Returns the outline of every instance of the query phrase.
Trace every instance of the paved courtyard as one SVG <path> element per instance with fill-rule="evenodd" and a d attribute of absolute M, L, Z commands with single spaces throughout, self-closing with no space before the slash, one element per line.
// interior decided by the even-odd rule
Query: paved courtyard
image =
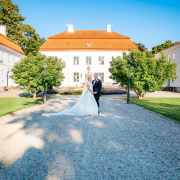
<path fill-rule="evenodd" d="M 0 179 L 15 180 L 102 180 L 141 179 L 145 180 L 154 179 L 180 179 L 180 123 L 155 113 L 133 104 L 128 104 L 118 95 L 112 96 L 102 96 L 100 102 L 101 108 L 101 112 L 99 116 L 95 117 L 85 116 L 87 117 L 53 116 L 47 117 L 41 116 L 41 114 L 51 112 L 56 112 L 73 106 L 80 96 L 58 96 L 44 105 L 38 105 L 18 111 L 0 118 Z"/>

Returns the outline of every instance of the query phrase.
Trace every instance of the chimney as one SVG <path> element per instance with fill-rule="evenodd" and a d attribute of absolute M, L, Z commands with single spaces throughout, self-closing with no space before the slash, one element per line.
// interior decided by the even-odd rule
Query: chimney
<path fill-rule="evenodd" d="M 68 31 L 66 32 L 71 32 L 69 33 L 74 32 L 73 28 L 73 24 L 66 24 L 67 27 L 68 25 Z"/>
<path fill-rule="evenodd" d="M 107 25 L 106 28 L 107 26 L 107 32 L 111 32 L 111 25 Z"/>
<path fill-rule="evenodd" d="M 4 35 L 5 37 L 6 35 L 6 26 L 4 25 L 0 25 L 0 33 Z"/>

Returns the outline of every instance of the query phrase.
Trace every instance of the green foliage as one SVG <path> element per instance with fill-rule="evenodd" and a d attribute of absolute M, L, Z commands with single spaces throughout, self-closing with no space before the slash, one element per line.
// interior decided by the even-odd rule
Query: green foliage
<path fill-rule="evenodd" d="M 25 19 L 19 12 L 20 9 L 19 9 L 18 5 L 14 4 L 13 4 L 11 0 L 0 0 L 0 25 L 6 25 L 7 32 L 7 36 L 11 39 L 18 43 L 21 47 L 27 56 L 30 52 L 31 53 L 34 55 L 36 55 L 38 51 L 38 50 L 45 41 L 45 38 L 40 38 L 39 34 L 37 33 L 36 32 L 34 28 L 27 24 L 23 24 L 23 22 Z"/>
<path fill-rule="evenodd" d="M 131 50 L 130 53 L 130 59 L 129 59 L 131 64 L 130 69 L 130 86 L 132 90 L 136 93 L 138 97 L 142 97 L 148 92 L 153 92 L 159 90 L 168 80 L 169 79 L 175 80 L 177 78 L 176 71 L 177 64 L 175 63 L 171 63 L 171 59 L 168 63 L 166 56 L 162 53 L 161 52 L 161 57 L 158 59 L 155 58 L 155 55 L 148 51 L 147 50 L 143 52 L 136 50 Z M 114 80 L 118 83 L 121 83 L 121 86 L 125 86 L 126 90 L 127 89 L 128 81 L 128 69 L 127 65 L 128 61 L 128 57 L 123 52 L 123 58 L 120 57 L 112 58 L 112 61 L 110 62 L 110 66 L 109 70 L 111 74 L 110 78 Z"/>
<path fill-rule="evenodd" d="M 44 59 L 46 56 L 39 53 L 37 56 L 30 55 L 27 57 L 21 60 L 21 62 L 17 63 L 12 70 L 13 73 L 12 78 L 17 84 L 24 86 L 26 90 L 32 92 L 34 97 L 36 97 L 36 93 L 42 92 L 43 91 L 44 79 L 44 72 L 43 65 Z M 47 63 L 47 67 L 45 73 L 46 79 L 47 89 L 51 90 L 53 86 L 57 86 L 56 87 L 61 85 L 61 81 L 65 78 L 64 77 L 63 73 L 61 73 L 62 69 L 65 67 L 65 63 L 60 59 L 52 57 L 48 57 L 46 63 Z"/>
<path fill-rule="evenodd" d="M 172 43 L 172 41 L 171 40 L 167 40 L 166 42 L 165 40 L 165 43 L 155 46 L 152 48 L 152 53 L 155 54 L 163 50 L 164 49 L 165 49 L 179 42 Z"/>
<path fill-rule="evenodd" d="M 0 117 L 10 113 L 13 113 L 14 112 L 25 108 L 28 107 L 38 104 L 42 103 L 44 101 L 41 99 L 35 99 L 37 100 L 29 98 L 18 97 L 16 98 L 0 98 Z"/>

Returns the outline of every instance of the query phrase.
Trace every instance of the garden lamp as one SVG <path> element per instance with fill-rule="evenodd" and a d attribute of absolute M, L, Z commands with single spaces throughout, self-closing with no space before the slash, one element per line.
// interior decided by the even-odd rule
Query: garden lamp
<path fill-rule="evenodd" d="M 46 82 L 45 75 L 45 71 L 47 67 L 47 63 L 46 62 L 47 58 L 46 56 L 43 63 L 44 73 L 44 91 L 43 95 L 44 103 L 46 103 Z"/>

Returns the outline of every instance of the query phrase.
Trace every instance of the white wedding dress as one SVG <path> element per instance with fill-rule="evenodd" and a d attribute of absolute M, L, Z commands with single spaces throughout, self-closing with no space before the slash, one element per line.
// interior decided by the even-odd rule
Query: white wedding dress
<path fill-rule="evenodd" d="M 98 107 L 93 94 L 88 90 L 87 89 L 87 85 L 90 85 L 90 88 L 93 92 L 93 87 L 91 82 L 87 82 L 85 85 L 84 89 L 80 98 L 78 101 L 72 108 L 58 112 L 59 113 L 55 113 L 41 114 L 44 116 L 59 115 L 63 115 L 80 116 L 93 116 L 98 115 Z"/>

